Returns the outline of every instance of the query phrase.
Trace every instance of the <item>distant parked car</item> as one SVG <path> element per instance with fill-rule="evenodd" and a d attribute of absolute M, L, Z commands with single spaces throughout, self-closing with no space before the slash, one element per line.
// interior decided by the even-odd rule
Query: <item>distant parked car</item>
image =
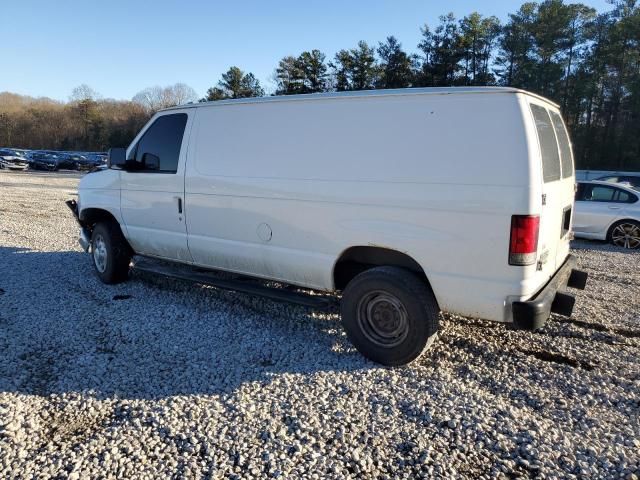
<path fill-rule="evenodd" d="M 87 161 L 96 166 L 102 165 L 106 165 L 107 159 L 107 154 L 102 152 L 90 152 L 88 153 L 83 153 L 83 156 L 86 157 Z"/>
<path fill-rule="evenodd" d="M 21 155 L 17 152 L 11 149 L 0 149 L 0 169 L 21 170 L 26 170 L 29 164 L 27 160 Z"/>
<path fill-rule="evenodd" d="M 53 171 L 58 169 L 58 159 L 57 155 L 50 152 L 44 151 L 33 151 L 28 153 L 27 157 L 29 161 L 30 168 L 37 170 Z"/>
<path fill-rule="evenodd" d="M 614 174 L 600 177 L 595 180 L 599 181 L 603 181 L 613 183 L 627 183 L 633 187 L 640 188 L 640 175 L 634 174 Z"/>
<path fill-rule="evenodd" d="M 58 154 L 58 169 L 79 170 L 83 166 L 88 164 L 88 161 L 85 156 L 76 153 L 68 152 L 62 152 Z"/>
<path fill-rule="evenodd" d="M 635 249 L 640 247 L 640 191 L 624 185 L 601 181 L 579 182 L 576 194 L 575 211 L 573 221 L 573 229 L 576 237 L 589 239 L 606 240 L 617 246 L 629 249 Z"/>

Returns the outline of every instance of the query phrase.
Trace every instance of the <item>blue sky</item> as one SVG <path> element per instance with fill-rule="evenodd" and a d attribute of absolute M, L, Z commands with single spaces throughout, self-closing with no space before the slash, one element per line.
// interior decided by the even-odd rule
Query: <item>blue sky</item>
<path fill-rule="evenodd" d="M 231 2 L 175 0 L 140 1 L 0 0 L 0 90 L 66 100 L 75 86 L 85 82 L 105 97 L 129 99 L 145 87 L 183 82 L 191 86 L 202 96 L 232 64 L 254 73 L 269 92 L 274 87 L 271 78 L 278 60 L 284 56 L 315 48 L 322 50 L 330 58 L 339 49 L 352 47 L 361 39 L 374 44 L 394 34 L 408 51 L 413 51 L 419 41 L 421 25 L 435 25 L 439 15 L 452 11 L 459 18 L 475 10 L 485 15 L 495 15 L 504 20 L 521 5 L 522 1 L 492 0 L 479 1 L 457 0 L 442 2 L 423 0 L 344 0 L 302 1 L 284 0 Z M 612 8 L 603 0 L 582 0 L 602 12 Z"/>

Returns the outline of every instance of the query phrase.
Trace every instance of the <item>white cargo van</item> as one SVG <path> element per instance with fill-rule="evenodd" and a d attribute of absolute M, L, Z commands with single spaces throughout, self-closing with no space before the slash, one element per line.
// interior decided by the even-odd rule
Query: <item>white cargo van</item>
<path fill-rule="evenodd" d="M 105 284 L 126 280 L 132 256 L 182 263 L 177 276 L 207 283 L 202 269 L 224 271 L 311 289 L 341 293 L 341 317 L 350 340 L 366 356 L 382 364 L 399 365 L 415 360 L 437 334 L 439 311 L 509 323 L 521 328 L 536 329 L 544 324 L 552 311 L 570 316 L 575 297 L 562 291 L 567 285 L 583 289 L 587 275 L 576 270 L 569 248 L 574 188 L 574 170 L 570 143 L 557 106 L 544 98 L 513 88 L 427 88 L 256 98 L 196 104 L 162 110 L 151 119 L 127 149 L 111 149 L 108 170 L 86 175 L 79 184 L 79 202 L 69 202 L 81 225 L 80 243 L 91 253 L 97 275 Z M 216 285 L 253 292 L 244 281 Z M 184 265 L 195 266 L 193 276 L 184 273 Z M 172 274 L 165 266 L 161 273 Z"/>

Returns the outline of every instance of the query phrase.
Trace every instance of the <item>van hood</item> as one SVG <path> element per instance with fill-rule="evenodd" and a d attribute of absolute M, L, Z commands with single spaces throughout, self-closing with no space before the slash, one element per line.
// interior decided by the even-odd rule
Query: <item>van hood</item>
<path fill-rule="evenodd" d="M 80 181 L 78 187 L 79 191 L 84 190 L 99 189 L 116 190 L 120 190 L 120 171 L 111 169 L 107 169 L 103 170 L 100 170 L 86 174 Z"/>

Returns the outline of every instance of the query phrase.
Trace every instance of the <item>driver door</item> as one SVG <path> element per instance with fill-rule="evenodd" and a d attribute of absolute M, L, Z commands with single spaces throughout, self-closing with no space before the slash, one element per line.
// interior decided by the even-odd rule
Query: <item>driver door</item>
<path fill-rule="evenodd" d="M 135 251 L 140 254 L 187 262 L 193 262 L 188 249 L 184 204 L 184 175 L 189 134 L 194 110 L 184 109 L 160 114 L 153 118 L 128 149 L 127 154 L 127 168 L 121 172 L 121 211 L 127 233 L 127 239 Z"/>

